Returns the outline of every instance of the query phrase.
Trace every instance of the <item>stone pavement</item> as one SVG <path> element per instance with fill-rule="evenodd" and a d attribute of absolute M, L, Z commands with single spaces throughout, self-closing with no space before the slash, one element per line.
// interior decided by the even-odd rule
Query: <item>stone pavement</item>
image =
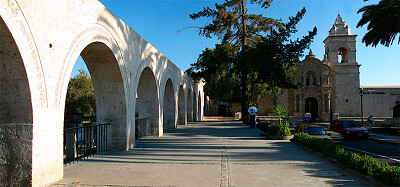
<path fill-rule="evenodd" d="M 123 152 L 110 152 L 104 155 L 96 156 L 84 161 L 65 167 L 64 172 L 64 178 L 51 186 L 179 186 L 219 186 L 223 187 L 232 186 L 335 186 L 343 185 L 350 186 L 370 186 L 372 185 L 343 171 L 332 164 L 304 150 L 287 140 L 266 140 L 259 135 L 259 130 L 251 129 L 237 121 L 212 122 L 200 122 L 190 123 L 185 126 L 181 126 L 176 130 L 167 131 L 163 137 L 149 137 L 138 140 L 137 148 Z"/>

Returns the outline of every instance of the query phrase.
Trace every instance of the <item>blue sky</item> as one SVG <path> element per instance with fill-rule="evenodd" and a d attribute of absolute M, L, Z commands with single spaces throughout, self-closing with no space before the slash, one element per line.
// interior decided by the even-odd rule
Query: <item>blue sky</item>
<path fill-rule="evenodd" d="M 324 49 L 323 40 L 328 36 L 328 32 L 332 26 L 339 12 L 343 19 L 351 28 L 352 34 L 357 34 L 357 62 L 362 65 L 360 68 L 360 77 L 361 85 L 365 86 L 384 85 L 400 85 L 400 49 L 396 38 L 394 44 L 389 48 L 379 45 L 376 47 L 366 47 L 364 43 L 361 43 L 362 38 L 366 32 L 366 26 L 360 28 L 356 28 L 357 23 L 362 16 L 356 12 L 362 7 L 371 4 L 377 4 L 379 0 L 370 0 L 366 2 L 362 0 L 275 0 L 268 9 L 262 9 L 252 6 L 248 7 L 248 12 L 262 14 L 267 17 L 280 18 L 287 22 L 289 16 L 294 16 L 302 7 L 306 8 L 307 12 L 297 27 L 298 33 L 297 37 L 303 36 L 315 26 L 317 27 L 318 33 L 310 47 L 318 59 L 323 59 Z M 184 71 L 189 68 L 191 63 L 194 63 L 197 59 L 199 54 L 207 47 L 212 48 L 218 41 L 215 39 L 209 39 L 198 36 L 198 30 L 194 29 L 186 29 L 178 33 L 176 32 L 188 26 L 202 26 L 209 20 L 203 19 L 194 21 L 189 18 L 189 14 L 199 12 L 206 6 L 214 7 L 215 1 L 220 3 L 223 1 L 203 0 L 100 0 L 104 5 L 140 35 L 155 47 L 175 64 Z M 81 69 L 85 66 L 82 59 L 78 59 L 71 77 L 77 73 L 77 69 Z"/>

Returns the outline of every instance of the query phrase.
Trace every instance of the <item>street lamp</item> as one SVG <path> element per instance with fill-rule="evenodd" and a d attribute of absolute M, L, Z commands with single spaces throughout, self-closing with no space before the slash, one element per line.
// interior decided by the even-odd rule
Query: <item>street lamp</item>
<path fill-rule="evenodd" d="M 82 115 L 80 114 L 73 114 L 73 119 L 77 126 L 79 126 L 80 121 L 81 123 Z"/>
<path fill-rule="evenodd" d="M 359 94 L 361 98 L 361 123 L 363 127 L 363 90 L 364 89 L 360 88 Z"/>

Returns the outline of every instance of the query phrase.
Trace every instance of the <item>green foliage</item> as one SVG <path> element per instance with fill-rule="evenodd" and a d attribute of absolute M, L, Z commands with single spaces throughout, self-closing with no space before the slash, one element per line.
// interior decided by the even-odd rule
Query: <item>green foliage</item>
<path fill-rule="evenodd" d="M 371 45 L 375 48 L 379 43 L 387 47 L 393 44 L 394 39 L 400 31 L 400 0 L 381 0 L 378 4 L 374 5 L 370 5 L 362 7 L 357 13 L 363 12 L 362 17 L 358 22 L 357 27 L 363 26 L 369 22 L 367 27 L 368 31 L 364 36 L 362 40 L 366 45 L 366 46 Z M 400 37 L 398 43 L 400 43 Z"/>
<path fill-rule="evenodd" d="M 322 153 L 325 155 L 335 159 L 339 162 L 345 164 L 350 168 L 360 172 L 361 173 L 367 175 L 372 176 L 384 182 L 389 185 L 400 186 L 400 167 L 397 166 L 393 167 L 389 166 L 386 162 L 382 163 L 376 160 L 375 158 L 365 155 L 356 154 L 346 150 L 338 145 L 332 143 L 322 139 L 314 138 L 309 135 L 302 133 L 297 133 L 294 137 L 298 142 L 309 148 Z"/>
<path fill-rule="evenodd" d="M 289 129 L 289 124 L 287 123 L 282 125 L 278 124 L 272 124 L 267 127 L 267 134 L 273 136 L 290 136 L 291 134 L 290 127 Z"/>
<path fill-rule="evenodd" d="M 65 109 L 73 113 L 77 113 L 81 114 L 85 116 L 91 116 L 95 115 L 96 111 L 95 98 L 95 94 L 92 82 L 90 76 L 87 72 L 83 70 L 79 70 L 79 74 L 74 77 L 70 79 L 68 86 L 66 101 Z"/>
<path fill-rule="evenodd" d="M 296 27 L 297 23 L 301 20 L 306 11 L 304 8 L 294 17 L 290 17 L 288 23 L 283 24 L 283 27 L 271 30 L 271 32 L 264 37 L 261 37 L 261 40 L 255 44 L 255 46 L 250 48 L 246 54 L 245 58 L 250 68 L 249 71 L 257 74 L 257 82 L 262 82 L 272 87 L 285 88 L 296 88 L 292 83 L 292 75 L 294 71 L 294 63 L 300 59 L 303 55 L 304 50 L 309 47 L 309 46 L 317 32 L 316 27 L 301 39 L 291 40 L 291 35 L 297 32 Z"/>
<path fill-rule="evenodd" d="M 222 40 L 221 44 L 217 44 L 215 49 L 206 49 L 199 57 L 196 63 L 191 64 L 191 67 L 185 72 L 196 80 L 204 78 L 206 82 L 205 91 L 210 98 L 215 101 L 242 101 L 242 113 L 244 114 L 251 101 L 256 102 L 260 96 L 269 92 L 274 94 L 278 88 L 293 88 L 291 81 L 291 74 L 293 71 L 293 65 L 299 58 L 311 42 L 316 33 L 316 28 L 302 39 L 290 40 L 291 35 L 296 32 L 295 27 L 305 13 L 305 8 L 295 16 L 290 18 L 288 23 L 282 24 L 280 20 L 265 17 L 260 14 L 248 14 L 246 8 L 246 2 L 259 5 L 263 8 L 269 8 L 271 0 L 226 0 L 221 4 L 215 4 L 215 9 L 206 6 L 202 11 L 189 16 L 195 20 L 203 17 L 210 18 L 209 23 L 198 30 L 201 36 L 210 37 L 215 36 Z"/>
<path fill-rule="evenodd" d="M 215 49 L 211 49 L 207 48 L 203 52 L 199 57 L 196 63 L 192 64 L 190 68 L 185 72 L 189 75 L 195 79 L 195 81 L 199 81 L 202 77 L 205 79 L 207 84 L 205 84 L 204 89 L 206 95 L 210 97 L 214 101 L 225 101 L 229 102 L 236 101 L 240 101 L 240 83 L 237 72 L 234 68 L 234 64 L 236 61 L 235 57 L 238 50 L 237 46 L 229 43 L 222 44 L 217 44 Z"/>
<path fill-rule="evenodd" d="M 274 107 L 272 111 L 273 114 L 277 116 L 279 116 L 279 124 L 282 124 L 281 119 L 282 121 L 282 117 L 287 115 L 287 111 L 286 110 L 283 106 L 279 105 L 278 105 Z"/>
<path fill-rule="evenodd" d="M 190 18 L 196 20 L 203 17 L 209 18 L 211 20 L 207 24 L 199 29 L 199 35 L 207 37 L 211 39 L 213 35 L 222 40 L 222 43 L 229 43 L 238 44 L 241 46 L 247 45 L 243 41 L 245 38 L 244 37 L 251 39 L 256 35 L 260 36 L 265 33 L 269 31 L 274 27 L 280 25 L 280 20 L 265 17 L 261 14 L 250 14 L 246 11 L 242 11 L 246 9 L 246 0 L 225 0 L 225 2 L 221 4 L 216 3 L 214 9 L 209 7 L 204 7 L 202 11 L 198 12 L 199 13 L 190 14 Z M 257 4 L 264 8 L 268 8 L 273 0 L 250 0 L 249 2 L 252 4 Z M 246 30 L 242 29 L 244 24 L 246 25 Z"/>

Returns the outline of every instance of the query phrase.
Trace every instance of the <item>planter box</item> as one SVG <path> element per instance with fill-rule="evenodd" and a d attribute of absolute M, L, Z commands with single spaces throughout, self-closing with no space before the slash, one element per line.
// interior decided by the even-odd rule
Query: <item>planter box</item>
<path fill-rule="evenodd" d="M 289 140 L 293 138 L 294 136 L 295 135 L 285 136 L 278 136 L 266 135 L 266 139 L 271 140 Z"/>

